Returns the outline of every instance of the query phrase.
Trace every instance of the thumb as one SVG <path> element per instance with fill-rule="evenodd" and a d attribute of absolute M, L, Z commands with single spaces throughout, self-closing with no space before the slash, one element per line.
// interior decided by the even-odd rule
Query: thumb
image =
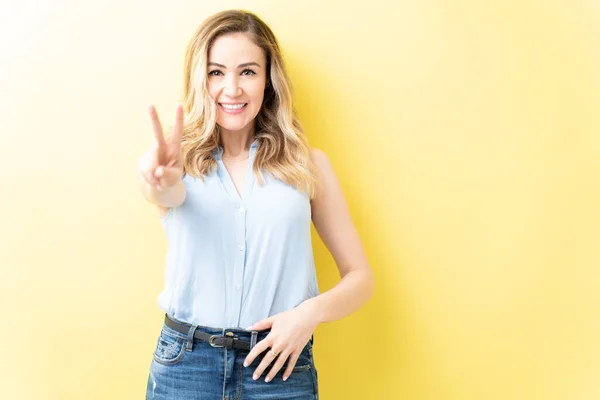
<path fill-rule="evenodd" d="M 170 167 L 163 167 L 161 166 L 156 169 L 155 176 L 160 179 L 160 183 L 161 187 L 166 188 L 172 186 L 180 180 L 182 176 L 182 171 L 180 168 Z"/>

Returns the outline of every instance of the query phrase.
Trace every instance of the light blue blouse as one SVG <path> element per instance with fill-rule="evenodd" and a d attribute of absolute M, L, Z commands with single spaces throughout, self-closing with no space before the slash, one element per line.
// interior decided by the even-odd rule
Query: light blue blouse
<path fill-rule="evenodd" d="M 219 328 L 246 328 L 258 321 L 291 308 L 319 294 L 311 241 L 311 211 L 309 195 L 265 173 L 266 184 L 262 186 L 256 181 L 252 167 L 258 143 L 257 138 L 250 147 L 245 186 L 241 198 L 222 160 L 223 149 L 219 147 L 213 152 L 219 168 L 206 176 L 204 181 L 186 174 L 183 179 L 186 189 L 186 198 L 183 204 L 171 210 L 161 221 L 165 229 L 168 244 L 164 288 L 157 298 L 159 307 L 173 318 L 193 324 Z"/>

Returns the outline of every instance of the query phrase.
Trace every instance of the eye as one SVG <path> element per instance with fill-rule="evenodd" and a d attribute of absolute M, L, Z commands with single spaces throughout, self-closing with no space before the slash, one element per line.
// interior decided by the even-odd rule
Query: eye
<path fill-rule="evenodd" d="M 242 73 L 243 74 L 247 73 L 246 72 L 250 72 L 250 75 L 256 75 L 256 73 L 251 69 L 247 68 L 243 70 Z M 249 74 L 245 74 L 247 75 Z"/>
<path fill-rule="evenodd" d="M 221 71 L 217 70 L 212 70 L 214 71 L 210 71 L 209 74 L 210 76 L 214 76 L 218 75 L 215 73 L 219 73 L 220 75 Z"/>

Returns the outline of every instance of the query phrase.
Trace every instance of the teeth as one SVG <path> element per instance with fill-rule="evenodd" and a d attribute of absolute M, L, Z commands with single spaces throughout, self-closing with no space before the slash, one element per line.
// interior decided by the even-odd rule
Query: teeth
<path fill-rule="evenodd" d="M 224 104 L 220 104 L 226 109 L 234 110 L 239 109 L 245 106 L 245 103 L 241 104 L 231 105 Z"/>

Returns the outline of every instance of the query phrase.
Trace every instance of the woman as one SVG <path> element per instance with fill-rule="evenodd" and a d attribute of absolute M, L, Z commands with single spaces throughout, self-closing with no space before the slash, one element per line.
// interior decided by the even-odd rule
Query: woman
<path fill-rule="evenodd" d="M 318 399 L 318 380 L 312 350 L 314 329 L 321 323 L 340 319 L 359 309 L 373 293 L 373 278 L 356 230 L 352 222 L 340 184 L 327 157 L 322 151 L 310 148 L 293 107 L 291 87 L 278 42 L 269 27 L 255 15 L 245 11 L 231 10 L 218 13 L 204 21 L 190 42 L 186 53 L 183 107 L 177 106 L 174 126 L 166 139 L 154 107 L 149 107 L 156 143 L 140 160 L 140 182 L 143 196 L 157 207 L 169 242 L 164 289 L 158 297 L 158 304 L 165 312 L 165 319 L 152 360 L 147 389 L 147 399 Z M 336 262 L 342 279 L 333 289 L 319 295 L 311 246 L 310 219 Z"/>

